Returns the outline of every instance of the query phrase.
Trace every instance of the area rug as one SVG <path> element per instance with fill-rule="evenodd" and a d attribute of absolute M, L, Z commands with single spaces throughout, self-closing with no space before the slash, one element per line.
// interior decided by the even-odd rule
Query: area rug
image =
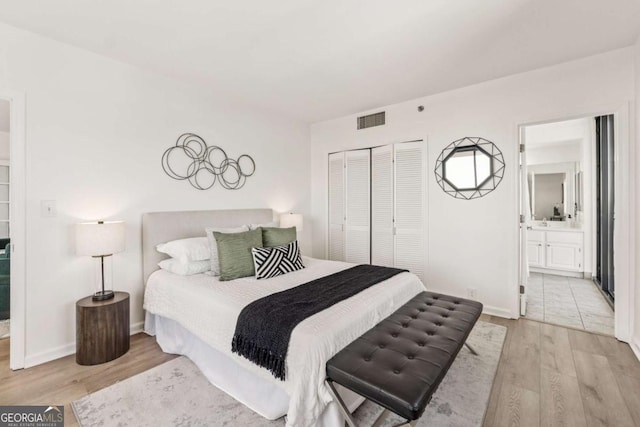
<path fill-rule="evenodd" d="M 95 426 L 109 427 L 114 426 L 257 426 L 284 426 L 284 419 L 269 422 L 209 383 L 196 366 L 187 357 L 180 357 L 73 402 L 72 407 L 79 424 L 84 427 Z M 480 355 L 474 356 L 465 347 L 459 354 L 428 406 L 417 426 L 449 426 L 464 427 L 481 426 L 487 406 L 506 334 L 506 327 L 478 321 L 471 334 L 468 341 Z M 371 425 L 381 409 L 374 404 L 366 401 L 355 413 L 359 425 Z M 396 425 L 401 419 L 388 417 L 386 425 Z"/>

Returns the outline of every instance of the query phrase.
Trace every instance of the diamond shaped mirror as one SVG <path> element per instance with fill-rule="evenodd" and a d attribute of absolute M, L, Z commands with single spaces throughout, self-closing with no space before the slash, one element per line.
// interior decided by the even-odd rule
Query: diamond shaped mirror
<path fill-rule="evenodd" d="M 504 160 L 501 152 L 493 143 L 485 139 L 466 137 L 452 143 L 443 150 L 436 164 L 436 179 L 445 192 L 457 198 L 470 199 L 484 196 L 495 189 L 502 178 L 504 173 Z"/>
<path fill-rule="evenodd" d="M 456 147 L 447 157 L 443 162 L 443 170 L 444 178 L 450 185 L 458 190 L 472 190 L 482 186 L 491 176 L 493 165 L 491 156 L 478 146 L 468 146 L 464 147 Z"/>

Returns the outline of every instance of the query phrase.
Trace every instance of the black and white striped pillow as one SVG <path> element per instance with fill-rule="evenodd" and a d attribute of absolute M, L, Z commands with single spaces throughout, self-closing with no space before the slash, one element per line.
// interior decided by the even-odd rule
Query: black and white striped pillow
<path fill-rule="evenodd" d="M 270 278 L 299 270 L 304 268 L 301 257 L 297 240 L 286 245 L 264 248 L 252 248 L 252 252 L 257 280 L 260 279 Z"/>

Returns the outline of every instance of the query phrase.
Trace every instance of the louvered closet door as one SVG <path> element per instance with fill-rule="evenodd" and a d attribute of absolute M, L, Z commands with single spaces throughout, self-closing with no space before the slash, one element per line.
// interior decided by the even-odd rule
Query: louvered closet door
<path fill-rule="evenodd" d="M 393 144 L 381 147 L 373 148 L 371 154 L 371 264 L 394 267 L 394 236 L 393 231 L 394 195 Z"/>
<path fill-rule="evenodd" d="M 424 283 L 425 277 L 425 232 L 424 227 L 426 188 L 425 189 L 424 150 L 422 141 L 394 145 L 395 199 L 395 266 L 399 268 L 405 268 L 417 275 Z"/>
<path fill-rule="evenodd" d="M 330 260 L 345 261 L 345 236 L 344 229 L 345 207 L 345 170 L 344 153 L 329 154 L 329 246 L 328 257 Z"/>
<path fill-rule="evenodd" d="M 370 263 L 370 149 L 363 150 L 349 151 L 345 153 L 346 169 L 346 194 L 345 203 L 346 207 L 345 232 L 345 261 L 355 263 Z"/>

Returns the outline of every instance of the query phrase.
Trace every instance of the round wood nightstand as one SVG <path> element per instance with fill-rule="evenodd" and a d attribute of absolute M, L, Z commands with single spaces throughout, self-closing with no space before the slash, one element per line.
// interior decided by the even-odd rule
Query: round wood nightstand
<path fill-rule="evenodd" d="M 81 365 L 94 365 L 104 363 L 115 359 L 125 354 L 130 348 L 129 294 L 124 292 L 115 292 L 115 298 L 103 301 L 93 301 L 91 295 L 76 302 L 76 362 Z"/>

